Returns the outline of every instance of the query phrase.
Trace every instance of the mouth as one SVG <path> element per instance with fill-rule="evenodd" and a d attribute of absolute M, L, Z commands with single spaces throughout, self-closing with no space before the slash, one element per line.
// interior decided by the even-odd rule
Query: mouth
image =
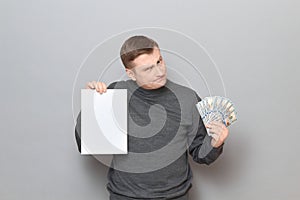
<path fill-rule="evenodd" d="M 159 82 L 163 80 L 165 77 L 165 75 L 164 75 L 159 78 L 155 80 L 155 82 Z"/>

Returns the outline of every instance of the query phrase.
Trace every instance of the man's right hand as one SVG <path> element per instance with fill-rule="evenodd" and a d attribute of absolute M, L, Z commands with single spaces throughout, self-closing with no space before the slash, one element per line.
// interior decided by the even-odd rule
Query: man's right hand
<path fill-rule="evenodd" d="M 101 94 L 106 92 L 107 91 L 107 87 L 105 83 L 101 82 L 91 81 L 93 82 L 88 82 L 86 86 L 86 89 L 94 89 Z"/>

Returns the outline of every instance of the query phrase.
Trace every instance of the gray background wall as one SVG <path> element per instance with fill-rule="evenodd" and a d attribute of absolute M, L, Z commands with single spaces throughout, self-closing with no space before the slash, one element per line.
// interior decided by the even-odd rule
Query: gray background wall
<path fill-rule="evenodd" d="M 201 1 L 158 0 L 148 1 L 91 1 L 70 0 L 56 1 L 32 1 L 0 0 L 1 38 L 0 54 L 1 68 L 1 100 L 0 181 L 0 199 L 6 200 L 21 199 L 107 199 L 108 194 L 105 189 L 107 168 L 92 157 L 79 155 L 75 146 L 73 117 L 72 113 L 73 85 L 78 68 L 90 51 L 98 44 L 113 35 L 129 29 L 150 26 L 174 29 L 189 35 L 204 46 L 218 65 L 224 81 L 228 97 L 232 99 L 237 107 L 239 120 L 230 129 L 230 136 L 226 142 L 223 155 L 211 166 L 192 164 L 194 175 L 194 183 L 191 193 L 192 199 L 216 200 L 249 199 L 281 199 L 295 200 L 300 198 L 299 120 L 298 116 L 300 95 L 298 87 L 299 79 L 300 28 L 299 21 L 299 2 L 294 0 L 262 1 L 255 0 L 241 1 L 223 1 L 219 0 Z M 97 79 L 98 75 L 91 75 L 80 80 L 82 83 Z M 80 94 L 75 94 L 73 99 L 78 100 Z M 215 78 L 213 74 L 207 79 Z"/>

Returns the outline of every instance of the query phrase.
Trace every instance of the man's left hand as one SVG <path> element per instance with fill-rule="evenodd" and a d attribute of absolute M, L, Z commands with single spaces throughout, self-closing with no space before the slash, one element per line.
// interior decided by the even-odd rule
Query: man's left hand
<path fill-rule="evenodd" d="M 214 121 L 207 124 L 206 127 L 211 135 L 212 136 L 211 145 L 216 148 L 222 145 L 227 137 L 228 137 L 229 133 L 229 131 L 227 127 L 221 122 Z"/>

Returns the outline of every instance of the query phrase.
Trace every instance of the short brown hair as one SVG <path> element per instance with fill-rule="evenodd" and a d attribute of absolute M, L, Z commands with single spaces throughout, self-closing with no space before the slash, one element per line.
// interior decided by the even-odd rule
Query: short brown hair
<path fill-rule="evenodd" d="M 150 54 L 152 53 L 154 48 L 159 48 L 158 44 L 153 40 L 145 36 L 133 36 L 126 40 L 122 46 L 120 51 L 120 55 L 122 62 L 126 69 L 127 68 L 132 68 L 132 61 L 139 56 L 143 54 Z"/>

